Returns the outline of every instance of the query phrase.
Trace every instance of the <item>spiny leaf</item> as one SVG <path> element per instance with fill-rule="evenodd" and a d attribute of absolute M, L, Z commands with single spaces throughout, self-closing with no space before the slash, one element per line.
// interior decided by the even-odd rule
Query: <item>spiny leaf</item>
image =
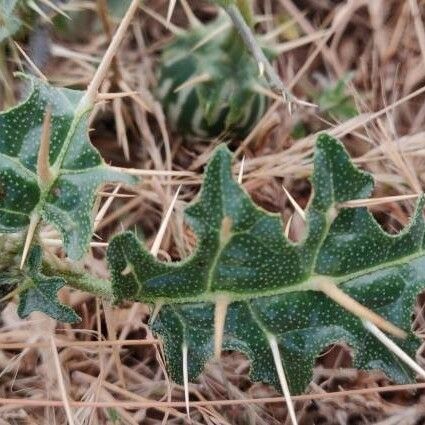
<path fill-rule="evenodd" d="M 92 234 L 92 208 L 97 188 L 108 181 L 120 181 L 132 183 L 133 179 L 109 169 L 97 151 L 90 143 L 87 132 L 89 109 L 80 103 L 85 92 L 61 88 L 55 88 L 35 78 L 26 77 L 29 81 L 30 89 L 27 99 L 16 107 L 0 114 L 0 232 L 15 232 L 28 226 L 31 217 L 38 216 L 57 227 L 61 233 L 68 256 L 73 259 L 79 259 L 86 250 Z M 48 109 L 51 109 L 49 156 L 48 164 L 52 178 L 47 182 L 37 174 L 37 159 L 39 154 L 43 120 Z"/>
<path fill-rule="evenodd" d="M 411 317 L 416 296 L 425 286 L 425 258 L 423 247 L 425 228 L 422 212 L 424 201 L 420 198 L 410 225 L 396 236 L 385 233 L 366 208 L 346 209 L 340 205 L 349 200 L 368 197 L 373 189 L 373 178 L 352 165 L 343 145 L 323 134 L 316 143 L 312 180 L 313 194 L 307 212 L 307 232 L 301 243 L 293 243 L 285 237 L 280 218 L 255 206 L 246 193 L 234 180 L 231 171 L 231 154 L 224 146 L 217 149 L 207 168 L 202 190 L 197 201 L 186 210 L 186 218 L 197 234 L 198 248 L 188 259 L 173 264 L 157 261 L 133 234 L 125 233 L 114 238 L 109 247 L 108 256 L 116 299 L 130 299 L 163 305 L 152 327 L 163 339 L 170 374 L 177 381 L 182 383 L 182 346 L 188 347 L 189 379 L 195 379 L 214 352 L 215 340 L 215 308 L 222 299 L 229 303 L 223 329 L 222 348 L 244 352 L 251 361 L 251 378 L 279 386 L 269 342 L 273 336 L 277 341 L 291 390 L 295 393 L 304 391 L 310 380 L 315 359 L 330 343 L 345 342 L 352 348 L 354 366 L 364 369 L 380 369 L 397 382 L 409 382 L 413 377 L 411 371 L 383 345 L 367 332 L 361 320 L 337 304 L 320 291 L 318 284 L 322 279 L 333 283 L 354 299 L 405 331 L 408 338 L 396 341 L 403 350 L 413 356 L 420 343 L 411 330 Z"/>
<path fill-rule="evenodd" d="M 258 66 L 248 53 L 225 16 L 221 15 L 211 23 L 190 29 L 187 33 L 179 35 L 168 45 L 164 49 L 160 60 L 158 84 L 156 94 L 162 103 L 171 126 L 188 136 L 204 139 L 217 137 L 223 133 L 244 136 L 261 117 L 265 111 L 266 97 L 254 91 L 254 86 L 262 81 L 258 76 Z M 199 76 L 208 76 L 207 80 L 179 89 L 184 84 Z M 213 39 L 209 40 L 199 47 L 198 43 L 207 40 L 209 34 L 221 28 Z M 230 25 L 225 29 L 226 22 Z"/>
<path fill-rule="evenodd" d="M 59 321 L 73 323 L 79 321 L 80 319 L 73 309 L 63 304 L 58 300 L 57 293 L 62 287 L 66 285 L 66 281 L 60 277 L 47 277 L 41 273 L 42 257 L 42 249 L 38 246 L 34 246 L 31 251 L 28 259 L 27 268 L 26 279 L 24 283 L 25 288 L 20 294 L 18 310 L 19 317 L 26 318 L 31 313 L 35 311 L 40 311 Z"/>

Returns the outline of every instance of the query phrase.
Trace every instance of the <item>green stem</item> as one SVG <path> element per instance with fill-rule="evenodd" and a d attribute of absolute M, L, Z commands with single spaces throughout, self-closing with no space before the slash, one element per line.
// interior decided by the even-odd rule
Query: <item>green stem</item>
<path fill-rule="evenodd" d="M 112 287 L 112 283 L 108 280 L 94 277 L 86 273 L 81 273 L 70 272 L 66 273 L 61 273 L 61 275 L 66 281 L 68 286 L 72 287 L 79 290 L 104 298 L 111 300 L 114 298 Z"/>
<path fill-rule="evenodd" d="M 82 270 L 78 269 L 67 263 L 60 260 L 52 254 L 45 253 L 45 256 L 43 266 L 43 271 L 48 275 L 55 276 L 59 276 L 65 279 L 67 286 L 101 297 L 111 300 L 114 299 L 112 284 L 109 280 L 98 278 Z"/>
<path fill-rule="evenodd" d="M 248 50 L 252 55 L 258 64 L 258 65 L 262 67 L 272 89 L 279 94 L 283 96 L 284 100 L 288 97 L 291 97 L 288 90 L 285 86 L 261 48 L 258 43 L 251 29 L 247 23 L 239 8 L 234 4 L 225 4 L 223 7 L 229 16 Z"/>

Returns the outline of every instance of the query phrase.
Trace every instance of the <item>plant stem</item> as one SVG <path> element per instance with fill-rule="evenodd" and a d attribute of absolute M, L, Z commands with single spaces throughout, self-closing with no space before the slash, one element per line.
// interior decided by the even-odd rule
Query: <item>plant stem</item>
<path fill-rule="evenodd" d="M 56 257 L 56 256 L 46 251 L 43 263 L 43 271 L 48 275 L 55 276 L 59 276 L 65 279 L 67 286 L 101 297 L 111 300 L 114 298 L 112 287 L 112 283 L 108 280 L 95 277 L 83 270 L 78 269 L 74 266 Z"/>
<path fill-rule="evenodd" d="M 271 88 L 286 99 L 289 95 L 289 92 L 271 64 L 258 44 L 251 29 L 245 20 L 241 12 L 237 6 L 233 4 L 225 4 L 223 7 L 229 16 L 243 41 L 259 65 L 260 69 L 264 71 L 269 81 Z"/>
<path fill-rule="evenodd" d="M 60 275 L 67 281 L 67 285 L 73 288 L 110 300 L 114 299 L 112 288 L 112 283 L 108 280 L 94 277 L 88 274 L 84 273 L 79 274 L 74 272 L 71 272 Z"/>

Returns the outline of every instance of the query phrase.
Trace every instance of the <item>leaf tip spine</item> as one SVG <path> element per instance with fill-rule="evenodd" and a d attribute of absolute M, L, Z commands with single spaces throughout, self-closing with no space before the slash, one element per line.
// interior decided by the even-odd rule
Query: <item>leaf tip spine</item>
<path fill-rule="evenodd" d="M 221 355 L 223 339 L 224 328 L 227 312 L 228 307 L 230 303 L 230 298 L 226 295 L 223 294 L 216 297 L 215 305 L 214 318 L 214 356 L 215 360 L 219 360 Z"/>

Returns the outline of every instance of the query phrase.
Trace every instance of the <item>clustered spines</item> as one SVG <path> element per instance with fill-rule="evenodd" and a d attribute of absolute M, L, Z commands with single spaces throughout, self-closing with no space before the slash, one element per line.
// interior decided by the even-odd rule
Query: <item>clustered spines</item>
<path fill-rule="evenodd" d="M 255 86 L 262 82 L 257 65 L 250 57 L 230 25 L 226 25 L 227 19 L 221 15 L 210 24 L 189 29 L 187 33 L 177 36 L 163 51 L 159 66 L 156 94 L 162 104 L 171 127 L 190 139 L 200 139 L 207 140 L 218 137 L 244 137 L 264 113 L 267 103 L 266 96 L 255 91 Z M 220 27 L 224 28 L 214 38 L 203 43 L 203 39 Z M 237 43 L 238 49 L 233 48 Z"/>

